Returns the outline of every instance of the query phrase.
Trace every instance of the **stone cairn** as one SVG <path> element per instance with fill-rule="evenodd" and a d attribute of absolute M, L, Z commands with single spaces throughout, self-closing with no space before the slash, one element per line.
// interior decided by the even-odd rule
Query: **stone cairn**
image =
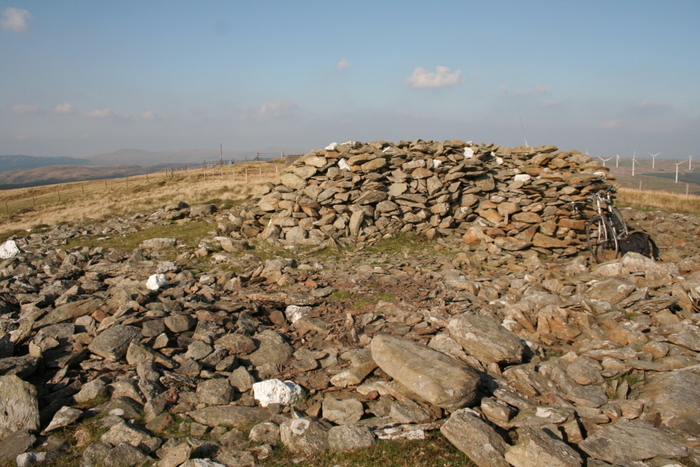
<path fill-rule="evenodd" d="M 403 143 L 343 144 L 312 152 L 296 162 L 250 206 L 230 212 L 178 202 L 157 211 L 83 224 L 61 224 L 6 241 L 0 248 L 0 461 L 53 466 L 68 450 L 79 466 L 238 467 L 266 464 L 276 445 L 283 445 L 295 461 L 325 450 L 339 452 L 371 447 L 376 439 L 422 439 L 435 429 L 479 466 L 659 466 L 700 461 L 700 219 L 689 215 L 623 210 L 628 223 L 653 235 L 662 252 L 660 262 L 635 253 L 595 266 L 581 253 L 583 220 L 571 219 L 565 204 L 609 184 L 607 171 L 580 153 L 537 148 L 414 141 Z M 178 238 L 148 238 L 131 253 L 117 248 L 66 246 L 77 239 L 128 235 L 155 225 L 210 221 L 213 231 L 196 246 L 185 245 Z M 423 248 L 400 254 L 361 247 L 396 232 L 413 232 L 434 239 Z M 359 244 L 326 255 L 326 244 Z M 351 297 L 376 297 L 362 306 Z M 280 254 L 265 260 L 266 247 Z"/>
<path fill-rule="evenodd" d="M 362 243 L 370 243 L 397 232 L 413 232 L 430 239 L 460 234 L 468 244 L 476 244 L 487 238 L 498 248 L 514 251 L 533 247 L 547 253 L 567 256 L 578 253 L 580 245 L 575 239 L 585 226 L 583 221 L 571 218 L 570 201 L 582 199 L 587 194 L 605 188 L 612 177 L 606 169 L 588 156 L 575 152 L 560 151 L 554 146 L 509 148 L 490 144 L 475 145 L 470 142 L 437 142 L 417 140 L 395 144 L 386 142 L 333 144 L 323 150 L 312 151 L 296 161 L 282 173 L 279 184 L 262 193 L 257 209 L 246 213 L 241 232 L 248 237 L 259 236 L 269 241 L 290 244 L 319 244 L 328 239 L 348 239 Z"/>

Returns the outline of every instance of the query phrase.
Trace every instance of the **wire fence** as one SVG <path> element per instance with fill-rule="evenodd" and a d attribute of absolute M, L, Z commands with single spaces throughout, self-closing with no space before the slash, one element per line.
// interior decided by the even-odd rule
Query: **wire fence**
<path fill-rule="evenodd" d="M 63 205 L 97 196 L 108 198 L 112 197 L 119 198 L 119 194 L 145 192 L 159 185 L 184 182 L 201 183 L 224 181 L 239 185 L 255 184 L 278 177 L 280 170 L 279 164 L 236 164 L 218 165 L 204 169 L 198 166 L 167 167 L 161 172 L 128 177 L 78 182 L 73 182 L 0 191 L 0 218 L 7 218 L 30 211 L 36 211 L 59 205 Z"/>

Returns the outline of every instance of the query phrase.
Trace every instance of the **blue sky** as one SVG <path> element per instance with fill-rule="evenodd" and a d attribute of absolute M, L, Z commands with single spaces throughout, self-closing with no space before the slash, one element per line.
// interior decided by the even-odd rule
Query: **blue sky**
<path fill-rule="evenodd" d="M 332 1 L 238 1 L 124 0 L 96 1 L 0 0 L 0 154 L 82 157 L 127 148 L 154 150 L 193 148 L 257 149 L 274 146 L 313 150 L 333 142 L 417 139 L 456 139 L 515 146 L 523 144 L 523 134 L 531 146 L 554 144 L 564 150 L 578 150 L 598 156 L 662 153 L 661 158 L 685 158 L 700 146 L 700 0 L 514 1 Z"/>

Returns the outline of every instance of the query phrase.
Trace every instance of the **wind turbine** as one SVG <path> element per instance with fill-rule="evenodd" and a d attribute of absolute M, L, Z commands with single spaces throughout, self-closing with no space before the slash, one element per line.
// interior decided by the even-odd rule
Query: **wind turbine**
<path fill-rule="evenodd" d="M 635 150 L 632 160 L 632 176 L 635 176 L 635 165 L 640 163 L 637 161 L 636 160 L 636 152 Z"/>
<path fill-rule="evenodd" d="M 603 163 L 603 166 L 606 167 L 606 162 L 612 159 L 612 157 L 610 158 L 604 159 L 606 158 L 598 157 Z"/>
<path fill-rule="evenodd" d="M 619 165 L 620 157 L 618 153 L 616 156 L 616 168 L 620 166 Z"/>
<path fill-rule="evenodd" d="M 686 161 L 682 161 L 680 162 L 675 164 L 676 166 L 675 179 L 675 183 L 678 183 L 679 165 L 683 164 Z"/>
<path fill-rule="evenodd" d="M 689 155 L 688 158 L 689 158 L 688 161 L 688 169 L 689 171 L 693 170 L 691 168 L 691 161 L 692 155 Z"/>
<path fill-rule="evenodd" d="M 655 158 L 661 153 L 657 153 L 655 154 L 649 153 L 652 157 L 653 161 L 652 162 L 652 169 L 656 168 L 655 167 Z"/>

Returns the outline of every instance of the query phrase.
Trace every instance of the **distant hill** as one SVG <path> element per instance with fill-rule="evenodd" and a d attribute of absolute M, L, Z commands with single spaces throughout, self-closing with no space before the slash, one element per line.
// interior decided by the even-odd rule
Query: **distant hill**
<path fill-rule="evenodd" d="M 151 172 L 153 170 L 137 166 L 102 167 L 86 166 L 55 165 L 23 170 L 18 170 L 0 173 L 0 189 L 11 189 L 70 182 L 127 177 Z"/>
<path fill-rule="evenodd" d="M 221 155 L 219 150 L 211 149 L 182 149 L 163 151 L 148 151 L 136 149 L 121 149 L 115 152 L 94 155 L 82 159 L 66 157 L 0 156 L 0 189 L 22 188 L 41 185 L 124 177 L 162 171 L 166 168 L 179 167 L 199 168 L 204 161 L 219 161 Z M 254 151 L 223 151 L 223 161 L 241 162 L 254 160 L 258 154 L 260 160 L 270 160 L 278 158 L 282 155 L 303 154 L 303 149 L 290 147 L 269 147 Z"/>
<path fill-rule="evenodd" d="M 681 194 L 686 193 L 700 195 L 700 163 L 689 164 L 687 159 L 678 160 L 674 159 L 638 159 L 635 165 L 634 175 L 632 175 L 632 159 L 621 159 L 618 164 L 614 159 L 606 162 L 619 185 L 626 188 L 652 190 L 658 190 Z M 676 170 L 678 173 L 676 182 Z"/>
<path fill-rule="evenodd" d="M 148 151 L 128 148 L 109 153 L 99 154 L 87 157 L 90 164 L 102 166 L 135 165 L 146 166 L 176 164 L 189 164 L 198 165 L 205 161 L 219 160 L 221 156 L 219 149 L 181 149 L 162 151 Z M 264 160 L 272 159 L 282 154 L 304 154 L 304 149 L 292 147 L 268 147 L 256 150 L 223 150 L 223 160 L 232 160 L 238 162 L 254 160 L 257 153 L 261 154 L 260 158 Z"/>
<path fill-rule="evenodd" d="M 91 163 L 87 159 L 83 159 L 67 157 L 38 157 L 22 155 L 5 155 L 0 157 L 0 172 L 16 170 L 31 169 L 45 166 L 58 165 L 88 165 Z"/>

